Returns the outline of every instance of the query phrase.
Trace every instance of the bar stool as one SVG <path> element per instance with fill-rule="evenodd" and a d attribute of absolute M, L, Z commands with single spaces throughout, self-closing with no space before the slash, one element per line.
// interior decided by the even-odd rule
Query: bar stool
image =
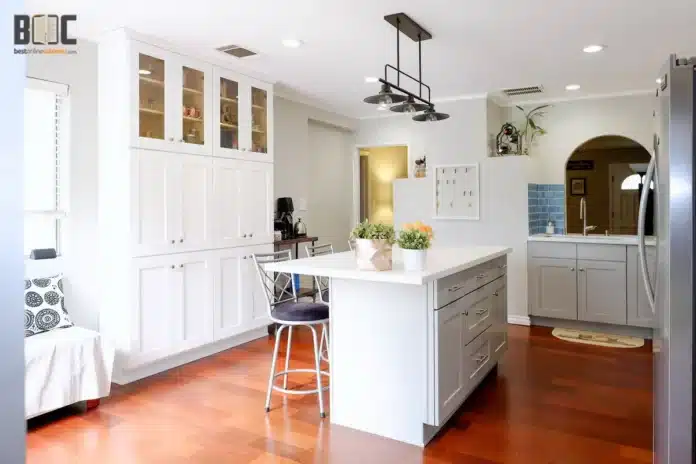
<path fill-rule="evenodd" d="M 287 394 L 308 394 L 317 393 L 321 418 L 326 417 L 324 409 L 322 392 L 328 390 L 330 386 L 322 387 L 322 375 L 329 376 L 328 372 L 322 371 L 320 367 L 321 355 L 315 326 L 321 325 L 323 331 L 326 331 L 326 324 L 329 320 L 329 309 L 327 305 L 322 303 L 298 302 L 292 280 L 292 274 L 280 272 L 266 272 L 263 267 L 266 263 L 287 261 L 292 259 L 291 250 L 285 250 L 272 253 L 252 254 L 253 258 L 261 284 L 268 301 L 267 312 L 271 321 L 279 324 L 277 331 L 268 385 L 265 407 L 266 412 L 270 412 L 270 404 L 272 391 L 278 391 Z M 292 338 L 292 329 L 297 326 L 307 326 L 312 332 L 315 363 L 315 369 L 289 369 L 289 362 Z M 316 389 L 292 390 L 287 390 L 287 376 L 297 372 L 316 373 Z M 284 329 L 288 329 L 287 351 L 284 370 L 276 373 L 276 365 L 280 341 Z M 275 379 L 279 376 L 284 376 L 283 387 L 275 385 Z"/>
<path fill-rule="evenodd" d="M 330 298 L 329 291 L 329 277 L 314 276 L 317 289 L 318 289 L 319 301 L 324 304 L 329 305 Z M 313 246 L 307 245 L 305 246 L 306 252 L 308 257 L 312 257 L 330 254 L 334 253 L 333 247 L 331 243 Z M 322 331 L 322 335 L 320 349 L 321 359 L 329 363 L 329 342 L 328 331 L 324 328 Z"/>

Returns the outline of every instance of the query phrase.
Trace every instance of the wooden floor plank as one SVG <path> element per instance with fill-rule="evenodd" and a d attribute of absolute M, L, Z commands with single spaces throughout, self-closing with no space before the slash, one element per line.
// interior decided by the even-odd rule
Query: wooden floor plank
<path fill-rule="evenodd" d="M 605 348 L 565 342 L 550 336 L 550 329 L 510 326 L 508 351 L 496 374 L 489 376 L 425 450 L 386 439 L 337 426 L 319 418 L 316 396 L 273 396 L 271 413 L 264 414 L 265 389 L 273 344 L 271 339 L 263 339 L 122 387 L 115 386 L 111 396 L 96 409 L 86 412 L 72 406 L 29 421 L 27 441 L 27 463 L 199 463 L 382 464 L 386 463 L 443 464 L 552 464 L 638 464 L 652 462 L 652 356 L 650 344 L 638 349 Z M 312 368 L 311 338 L 301 333 L 294 335 L 292 367 Z M 296 389 L 312 385 L 312 377 L 303 375 L 289 381 Z M 324 402 L 328 409 L 328 392 Z"/>

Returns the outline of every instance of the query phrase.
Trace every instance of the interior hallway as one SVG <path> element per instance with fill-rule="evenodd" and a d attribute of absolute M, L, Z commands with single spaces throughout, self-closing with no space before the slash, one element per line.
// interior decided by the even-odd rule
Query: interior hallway
<path fill-rule="evenodd" d="M 274 394 L 271 413 L 264 414 L 263 405 L 273 340 L 262 339 L 124 387 L 117 387 L 98 409 L 82 414 L 73 409 L 60 410 L 29 422 L 27 463 L 150 463 L 340 463 L 523 464 L 652 463 L 652 356 L 650 343 L 640 349 L 610 349 L 564 342 L 551 337 L 549 328 L 510 326 L 509 330 L 509 349 L 495 377 L 495 370 L 425 450 L 330 424 L 319 419 L 316 397 Z M 312 367 L 309 332 L 300 334 L 293 346 L 292 362 L 295 367 Z M 299 381 L 314 382 L 310 374 Z"/>

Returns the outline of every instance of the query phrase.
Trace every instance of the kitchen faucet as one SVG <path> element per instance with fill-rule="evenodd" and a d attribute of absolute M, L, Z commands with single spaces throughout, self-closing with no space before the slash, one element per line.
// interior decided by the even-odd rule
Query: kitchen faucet
<path fill-rule="evenodd" d="M 583 236 L 587 236 L 587 232 L 595 229 L 597 227 L 593 225 L 587 227 L 587 213 L 586 200 L 584 196 L 580 200 L 580 217 L 583 221 Z"/>

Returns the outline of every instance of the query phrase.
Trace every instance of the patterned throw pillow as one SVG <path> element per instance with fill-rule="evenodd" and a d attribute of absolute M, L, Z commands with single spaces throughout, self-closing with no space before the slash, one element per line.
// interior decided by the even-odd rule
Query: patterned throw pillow
<path fill-rule="evenodd" d="M 73 325 L 64 306 L 64 300 L 62 274 L 55 276 L 25 280 L 25 311 L 24 315 L 25 329 L 25 337 L 59 328 L 73 327 Z"/>

